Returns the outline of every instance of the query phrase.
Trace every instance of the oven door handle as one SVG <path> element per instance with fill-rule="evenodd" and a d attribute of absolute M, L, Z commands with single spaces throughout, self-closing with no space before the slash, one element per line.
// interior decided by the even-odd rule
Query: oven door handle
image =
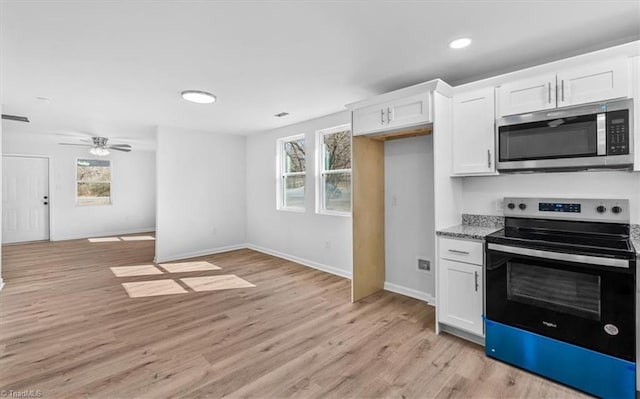
<path fill-rule="evenodd" d="M 491 250 L 514 254 L 540 258 L 588 264 L 621 268 L 629 268 L 629 260 L 608 258 L 602 257 L 554 252 L 527 248 L 508 246 L 499 244 L 489 243 L 487 247 Z"/>

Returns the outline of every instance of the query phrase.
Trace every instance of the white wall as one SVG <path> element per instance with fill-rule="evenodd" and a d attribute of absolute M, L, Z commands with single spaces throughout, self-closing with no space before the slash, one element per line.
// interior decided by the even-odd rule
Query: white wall
<path fill-rule="evenodd" d="M 15 133 L 5 129 L 3 137 L 3 154 L 22 155 L 41 155 L 50 157 L 50 177 L 52 184 L 50 195 L 50 208 L 51 216 L 50 237 L 53 241 L 118 234 L 153 231 L 155 227 L 155 154 L 151 151 L 134 150 L 128 154 L 114 151 L 106 159 L 112 160 L 112 184 L 111 189 L 112 205 L 84 206 L 76 206 L 76 158 L 81 157 L 92 157 L 84 147 L 62 146 L 55 142 L 60 138 L 23 133 Z"/>
<path fill-rule="evenodd" d="M 0 243 L 2 242 L 2 213 L 3 215 L 2 208 L 2 189 L 0 189 Z M 2 276 L 2 253 L 1 255 L 2 249 L 0 244 L 0 291 L 3 288 L 4 284 Z M 3 130 L 2 123 L 0 120 L 0 153 L 2 153 Z M 2 162 L 0 162 L 0 188 L 2 187 Z M 0 104 L 0 115 L 2 112 L 2 104 Z"/>
<path fill-rule="evenodd" d="M 157 188 L 156 261 L 163 261 L 185 258 L 219 252 L 244 246 L 246 233 L 246 178 L 245 137 L 159 126 L 157 134 Z"/>
<path fill-rule="evenodd" d="M 431 301 L 435 298 L 435 244 L 433 152 L 433 135 L 410 138 L 393 140 L 385 142 L 385 262 L 385 287 L 398 292 L 402 292 Z M 430 273 L 417 269 L 417 257 L 431 261 L 432 268 Z M 406 292 L 411 290 L 416 292 Z"/>
<path fill-rule="evenodd" d="M 502 211 L 497 209 L 496 203 L 505 196 L 589 198 L 621 198 L 630 200 L 631 210 L 631 223 L 640 224 L 640 172 L 604 171 L 588 172 L 515 174 L 481 177 L 469 177 L 463 178 L 463 213 L 497 215 L 501 215 Z"/>
<path fill-rule="evenodd" d="M 315 131 L 350 123 L 350 113 L 346 111 L 320 118 L 247 137 L 247 241 L 253 248 L 295 260 L 301 263 L 337 274 L 350 277 L 352 268 L 352 231 L 351 217 L 315 214 L 315 169 L 316 162 Z M 276 210 L 276 170 L 277 138 L 304 133 L 307 152 L 306 201 L 306 211 L 302 213 Z"/>

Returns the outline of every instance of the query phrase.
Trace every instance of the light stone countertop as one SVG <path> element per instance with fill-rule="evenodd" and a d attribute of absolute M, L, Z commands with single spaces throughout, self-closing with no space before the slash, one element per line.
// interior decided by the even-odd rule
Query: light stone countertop
<path fill-rule="evenodd" d="M 436 231 L 438 232 L 435 233 L 439 236 L 459 238 L 467 239 L 471 239 L 484 240 L 487 235 L 502 229 L 502 226 L 481 226 L 465 225 L 461 224 L 445 229 Z"/>
<path fill-rule="evenodd" d="M 504 218 L 500 216 L 478 215 L 462 214 L 462 224 L 436 231 L 437 236 L 441 236 L 457 238 L 483 240 L 486 236 L 503 228 Z"/>
<path fill-rule="evenodd" d="M 636 256 L 640 258 L 640 225 L 635 224 L 637 225 L 631 225 L 631 240 L 636 252 Z"/>

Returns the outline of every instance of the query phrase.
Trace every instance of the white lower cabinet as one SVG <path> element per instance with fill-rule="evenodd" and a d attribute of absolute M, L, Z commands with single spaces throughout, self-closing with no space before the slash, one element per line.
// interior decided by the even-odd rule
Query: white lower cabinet
<path fill-rule="evenodd" d="M 480 337 L 484 337 L 483 308 L 483 256 L 473 256 L 483 252 L 483 246 L 481 242 L 457 239 L 439 238 L 440 256 L 438 268 L 438 294 L 437 311 L 438 323 L 446 325 Z M 458 260 L 463 258 L 467 256 L 470 263 Z"/>

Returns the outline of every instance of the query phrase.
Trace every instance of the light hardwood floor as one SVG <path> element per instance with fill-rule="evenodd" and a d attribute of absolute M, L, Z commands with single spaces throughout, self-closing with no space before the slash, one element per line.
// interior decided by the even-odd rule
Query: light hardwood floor
<path fill-rule="evenodd" d="M 160 274 L 147 267 L 129 270 L 151 274 L 141 276 L 114 275 L 110 267 L 152 265 L 154 241 L 91 242 L 80 240 L 7 246 L 3 248 L 3 274 L 6 285 L 0 293 L 0 391 L 42 390 L 42 397 L 162 398 L 167 397 L 244 397 L 267 398 L 292 397 L 382 397 L 397 398 L 470 397 L 485 398 L 508 397 L 552 398 L 585 397 L 573 390 L 485 357 L 483 348 L 449 335 L 434 334 L 434 308 L 414 299 L 383 291 L 353 305 L 349 303 L 350 281 L 252 250 L 240 250 L 196 259 L 221 267 L 218 271 L 202 262 L 172 267 L 182 272 L 171 273 L 159 266 Z M 177 294 L 130 298 L 122 283 L 173 279 L 180 288 Z M 192 277 L 234 275 L 251 285 L 227 276 L 240 288 L 195 292 L 179 279 Z M 197 287 L 220 288 L 218 279 L 214 285 L 206 281 Z M 181 271 L 201 268 L 214 270 Z"/>

